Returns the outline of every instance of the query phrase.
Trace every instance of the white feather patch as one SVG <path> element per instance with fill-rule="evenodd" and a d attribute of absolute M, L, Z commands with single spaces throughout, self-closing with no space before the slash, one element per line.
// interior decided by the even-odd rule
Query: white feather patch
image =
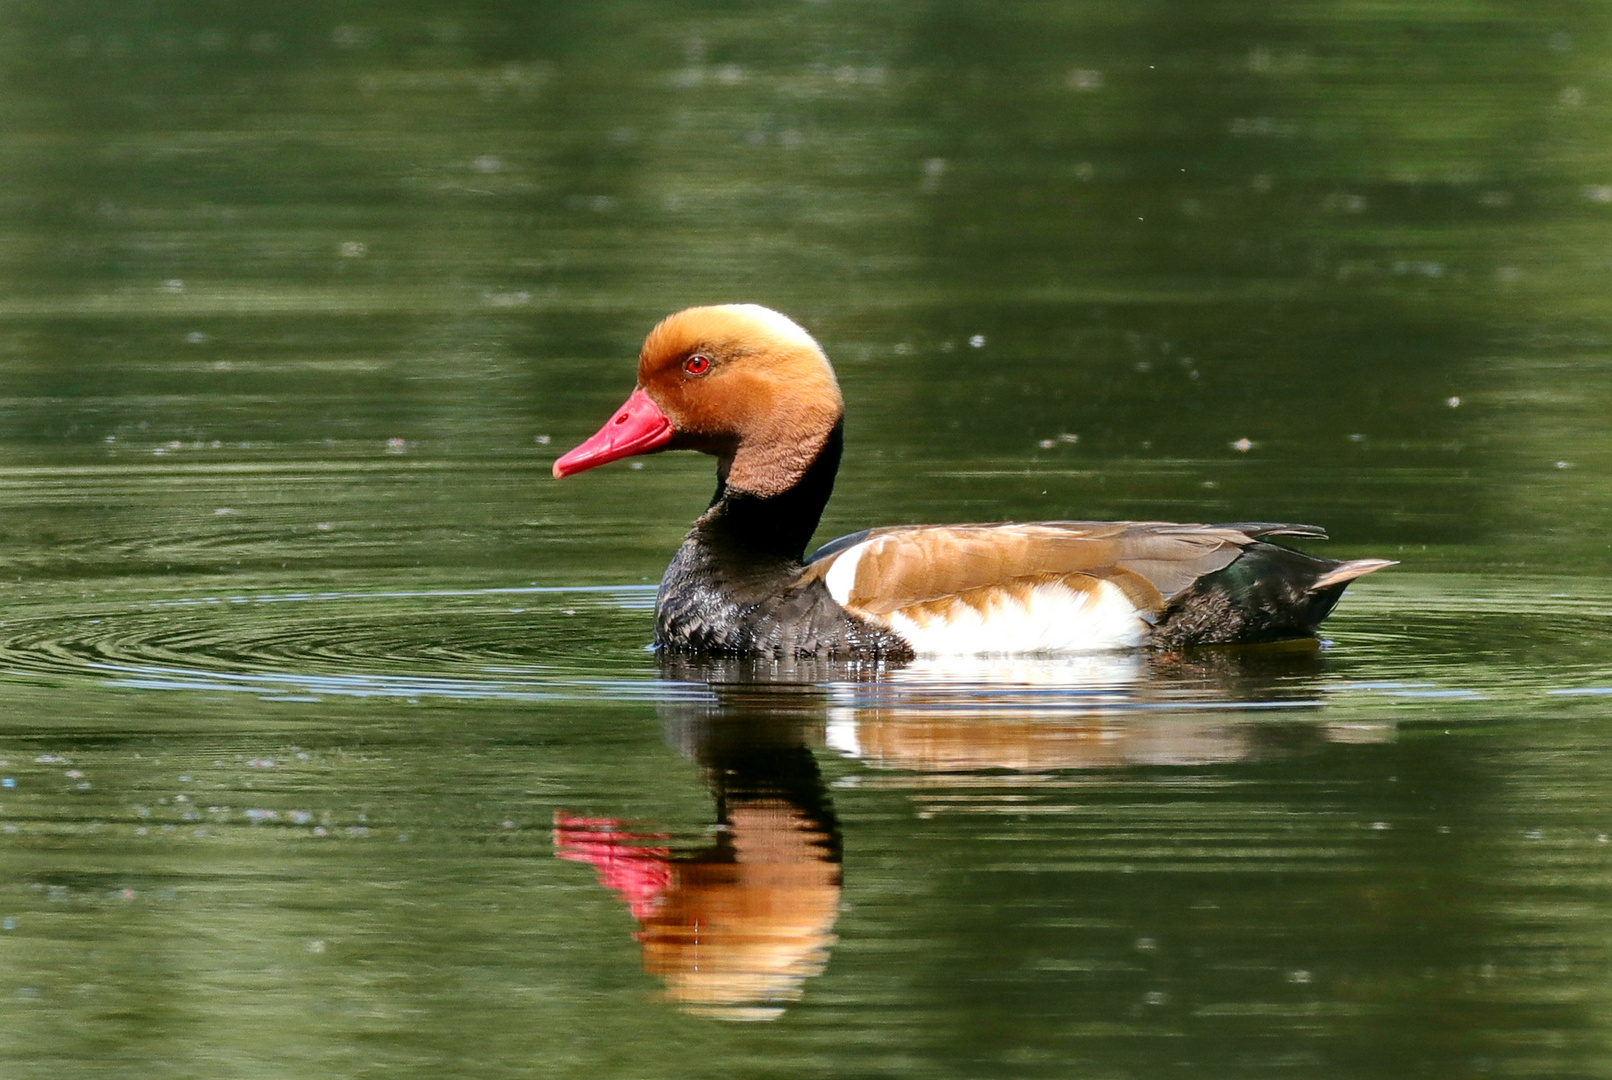
<path fill-rule="evenodd" d="M 1094 589 L 1073 589 L 1061 583 L 1039 584 L 1023 600 L 1003 590 L 983 610 L 961 603 L 951 606 L 943 616 L 926 616 L 917 620 L 898 610 L 886 616 L 889 625 L 921 655 L 959 655 L 1071 653 L 1137 647 L 1145 640 L 1149 627 L 1125 593 L 1111 582 L 1097 581 Z"/>
<path fill-rule="evenodd" d="M 868 616 L 900 634 L 919 655 L 937 656 L 1075 653 L 1139 647 L 1145 640 L 1150 626 L 1124 592 L 1110 581 L 1097 581 L 1092 589 L 1074 589 L 1060 583 L 1042 584 L 1031 590 L 1026 601 L 1003 589 L 982 611 L 965 603 L 954 604 L 943 616 L 925 614 L 917 619 L 899 611 L 882 616 Z M 855 545 L 837 556 L 823 577 L 825 585 L 836 602 L 849 607 L 860 561 L 873 540 Z"/>
<path fill-rule="evenodd" d="M 870 542 L 864 541 L 842 552 L 835 557 L 824 576 L 824 583 L 832 598 L 843 607 L 848 605 L 854 587 L 858 565 Z"/>

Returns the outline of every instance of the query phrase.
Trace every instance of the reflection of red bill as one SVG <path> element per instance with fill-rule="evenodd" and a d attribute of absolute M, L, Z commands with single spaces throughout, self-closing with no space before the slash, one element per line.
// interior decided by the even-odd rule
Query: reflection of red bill
<path fill-rule="evenodd" d="M 635 834 L 624 830 L 622 822 L 613 819 L 579 817 L 556 811 L 553 834 L 556 856 L 570 861 L 588 863 L 595 869 L 601 884 L 618 894 L 628 905 L 634 917 L 641 921 L 650 917 L 659 906 L 660 898 L 671 885 L 673 872 L 668 847 L 644 845 L 643 841 L 666 841 L 666 834 Z"/>

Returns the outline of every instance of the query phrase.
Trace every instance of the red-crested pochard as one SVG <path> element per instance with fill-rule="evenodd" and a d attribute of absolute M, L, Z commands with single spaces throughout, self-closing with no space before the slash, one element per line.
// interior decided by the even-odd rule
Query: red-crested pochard
<path fill-rule="evenodd" d="M 886 527 L 834 539 L 806 559 L 805 550 L 832 490 L 842 450 L 843 402 L 832 368 L 818 343 L 790 318 L 760 305 L 693 307 L 666 318 L 649 333 L 640 353 L 636 390 L 597 434 L 553 463 L 557 479 L 629 456 L 675 449 L 699 450 L 718 457 L 716 493 L 672 560 L 658 591 L 656 643 L 663 650 L 714 654 L 904 659 L 923 654 L 1052 653 L 1149 646 L 1171 649 L 1197 645 L 1255 643 L 1312 637 L 1350 580 L 1393 564 L 1386 560 L 1329 561 L 1267 541 L 1272 535 L 1325 539 L 1314 526 L 1270 523 L 1055 522 Z"/>

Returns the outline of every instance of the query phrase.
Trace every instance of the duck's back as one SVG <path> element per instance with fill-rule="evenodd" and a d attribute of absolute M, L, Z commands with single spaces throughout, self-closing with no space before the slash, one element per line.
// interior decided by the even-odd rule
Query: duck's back
<path fill-rule="evenodd" d="M 1381 560 L 1336 561 L 1318 558 L 1263 539 L 1274 535 L 1325 539 L 1319 527 L 1274 523 L 1207 525 L 1154 522 L 1043 522 L 1039 523 L 897 527 L 857 533 L 826 544 L 808 560 L 802 583 L 820 580 L 831 597 L 852 614 L 893 631 L 922 654 L 1070 652 L 1149 645 L 1170 648 L 1203 644 L 1258 642 L 1311 636 L 1350 580 L 1391 563 Z"/>

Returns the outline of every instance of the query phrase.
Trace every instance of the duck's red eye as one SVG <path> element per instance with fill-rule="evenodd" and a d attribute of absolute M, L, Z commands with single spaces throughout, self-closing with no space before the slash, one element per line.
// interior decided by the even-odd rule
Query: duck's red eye
<path fill-rule="evenodd" d="M 689 357 L 684 364 L 685 372 L 690 375 L 701 375 L 710 368 L 710 359 L 704 355 L 696 354 Z"/>

